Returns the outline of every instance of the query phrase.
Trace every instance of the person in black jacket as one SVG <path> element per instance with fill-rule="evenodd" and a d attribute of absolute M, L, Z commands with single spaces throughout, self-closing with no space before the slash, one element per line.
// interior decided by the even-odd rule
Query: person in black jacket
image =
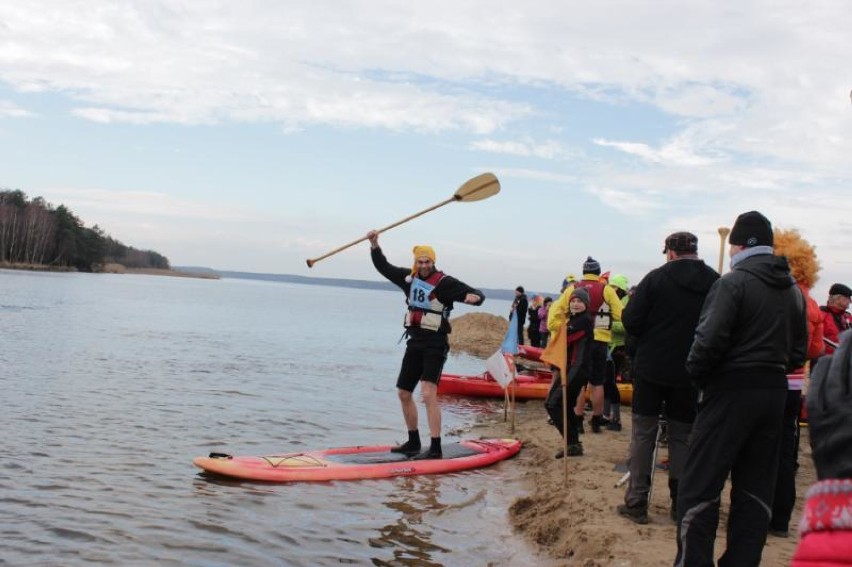
<path fill-rule="evenodd" d="M 437 395 L 437 387 L 448 351 L 448 335 L 450 331 L 449 315 L 455 301 L 473 305 L 481 305 L 485 298 L 483 293 L 452 277 L 435 269 L 435 252 L 430 246 L 417 246 L 413 247 L 414 265 L 412 269 L 394 266 L 389 263 L 378 244 L 378 232 L 374 230 L 367 233 L 371 248 L 371 258 L 376 269 L 387 279 L 402 289 L 406 296 L 407 309 L 405 323 L 407 338 L 406 348 L 397 382 L 398 393 L 405 422 L 408 429 L 408 441 L 390 450 L 420 459 L 441 458 L 441 413 Z M 430 448 L 421 453 L 421 444 L 418 427 L 418 413 L 412 394 L 419 381 L 421 385 L 421 391 L 426 409 L 431 439 Z"/>
<path fill-rule="evenodd" d="M 523 286 L 518 286 L 515 291 L 515 296 L 510 314 L 510 319 L 513 312 L 515 315 L 516 319 L 518 342 L 519 346 L 524 344 L 523 329 L 527 314 L 528 308 L 528 301 Z"/>
<path fill-rule="evenodd" d="M 633 378 L 632 427 L 629 461 L 630 480 L 625 494 L 624 503 L 616 508 L 619 514 L 640 524 L 647 523 L 648 496 L 660 415 L 665 403 L 669 456 L 669 487 L 672 503 L 670 516 L 674 517 L 679 479 L 686 456 L 688 440 L 696 414 L 698 394 L 686 371 L 685 364 L 704 300 L 719 275 L 697 256 L 698 237 L 688 232 L 677 232 L 666 237 L 663 251 L 667 263 L 647 274 L 637 286 L 622 315 L 622 322 L 627 332 L 633 338 Z"/>
<path fill-rule="evenodd" d="M 728 521 L 726 548 L 717 565 L 744 567 L 759 566 L 768 531 L 779 457 L 787 392 L 787 372 L 804 364 L 807 346 L 807 330 L 805 301 L 792 276 L 786 258 L 773 255 L 773 231 L 770 221 L 756 210 L 738 216 L 729 237 L 730 271 L 713 285 L 705 301 L 685 367 L 701 392 L 700 403 L 679 488 L 677 506 L 677 545 L 676 566 L 702 566 L 714 564 L 713 554 L 722 491 L 729 474 L 731 479 L 731 503 Z"/>

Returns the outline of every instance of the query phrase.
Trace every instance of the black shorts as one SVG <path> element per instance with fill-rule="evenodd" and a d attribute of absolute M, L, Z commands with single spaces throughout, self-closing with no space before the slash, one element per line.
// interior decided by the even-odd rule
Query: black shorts
<path fill-rule="evenodd" d="M 447 357 L 449 346 L 445 335 L 434 335 L 423 337 L 413 337 L 408 340 L 396 386 L 401 389 L 412 393 L 420 379 L 438 385 L 443 367 Z"/>
<path fill-rule="evenodd" d="M 607 371 L 607 357 L 608 343 L 592 340 L 591 357 L 591 370 L 589 379 L 589 383 L 593 386 L 602 386 L 605 382 Z"/>

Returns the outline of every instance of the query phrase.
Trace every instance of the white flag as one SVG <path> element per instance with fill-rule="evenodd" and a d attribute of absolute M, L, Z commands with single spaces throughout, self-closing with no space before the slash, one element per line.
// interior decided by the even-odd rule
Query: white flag
<path fill-rule="evenodd" d="M 485 361 L 485 366 L 490 375 L 505 389 L 513 379 L 513 372 L 511 367 L 503 353 L 498 350 Z"/>

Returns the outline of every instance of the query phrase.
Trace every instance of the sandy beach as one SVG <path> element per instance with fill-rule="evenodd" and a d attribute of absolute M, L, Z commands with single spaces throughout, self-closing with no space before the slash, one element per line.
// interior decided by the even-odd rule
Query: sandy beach
<path fill-rule="evenodd" d="M 585 452 L 584 456 L 567 459 L 567 485 L 564 474 L 565 463 L 552 457 L 560 446 L 560 439 L 555 429 L 548 423 L 542 400 L 518 403 L 514 432 L 502 416 L 485 421 L 474 427 L 473 434 L 487 437 L 512 436 L 522 440 L 524 458 L 516 460 L 529 491 L 519 496 L 509 509 L 510 518 L 516 530 L 537 547 L 542 555 L 564 561 L 564 565 L 580 565 L 586 567 L 654 567 L 672 564 L 675 554 L 675 523 L 668 518 L 669 500 L 666 471 L 659 469 L 655 475 L 649 524 L 638 525 L 617 515 L 614 508 L 623 502 L 624 487 L 616 488 L 615 484 L 622 477 L 630 439 L 630 408 L 623 408 L 624 429 L 620 432 L 587 433 L 582 436 Z M 789 565 L 798 540 L 796 529 L 801 513 L 802 496 L 816 478 L 805 427 L 802 436 L 797 479 L 797 502 L 788 539 L 769 536 L 764 550 L 762 564 L 769 566 Z M 726 487 L 717 535 L 717 559 L 723 550 L 728 506 Z M 661 447 L 658 462 L 667 458 L 666 447 Z"/>
<path fill-rule="evenodd" d="M 473 428 L 472 434 L 484 437 L 514 437 L 523 440 L 522 458 L 514 460 L 528 489 L 511 504 L 508 512 L 512 523 L 519 534 L 537 547 L 542 556 L 553 558 L 558 565 L 592 567 L 657 567 L 672 564 L 676 551 L 674 522 L 669 519 L 669 496 L 666 470 L 656 472 L 648 525 L 638 525 L 616 514 L 615 507 L 623 502 L 624 488 L 614 486 L 623 475 L 630 440 L 631 416 L 629 407 L 622 407 L 623 430 L 619 432 L 586 433 L 581 436 L 585 452 L 584 456 L 567 459 L 567 484 L 565 480 L 565 461 L 552 457 L 560 447 L 560 436 L 553 426 L 548 424 L 542 400 L 518 402 L 513 432 L 511 421 L 504 421 L 503 416 L 488 418 Z M 775 567 L 789 564 L 798 542 L 797 530 L 804 493 L 816 479 L 807 432 L 803 427 L 797 477 L 797 501 L 792 520 L 789 539 L 769 536 L 763 554 L 762 565 Z M 455 320 L 451 344 L 453 349 L 479 356 L 486 356 L 498 349 L 508 323 L 506 319 L 485 314 L 469 314 Z M 717 536 L 717 559 L 724 549 L 729 487 L 725 488 Z M 667 459 L 667 449 L 663 446 L 658 452 L 658 463 Z"/>

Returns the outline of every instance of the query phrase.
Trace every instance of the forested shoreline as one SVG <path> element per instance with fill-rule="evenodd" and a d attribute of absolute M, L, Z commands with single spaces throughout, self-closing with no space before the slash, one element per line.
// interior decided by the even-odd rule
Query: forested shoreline
<path fill-rule="evenodd" d="M 30 198 L 21 190 L 0 189 L 0 267 L 61 270 L 73 270 L 91 272 L 102 271 L 105 265 L 118 264 L 131 269 L 149 269 L 170 270 L 169 259 L 154 251 L 137 249 L 126 245 L 106 234 L 96 225 L 89 228 L 70 210 L 63 205 L 55 207 L 40 197 Z"/>

